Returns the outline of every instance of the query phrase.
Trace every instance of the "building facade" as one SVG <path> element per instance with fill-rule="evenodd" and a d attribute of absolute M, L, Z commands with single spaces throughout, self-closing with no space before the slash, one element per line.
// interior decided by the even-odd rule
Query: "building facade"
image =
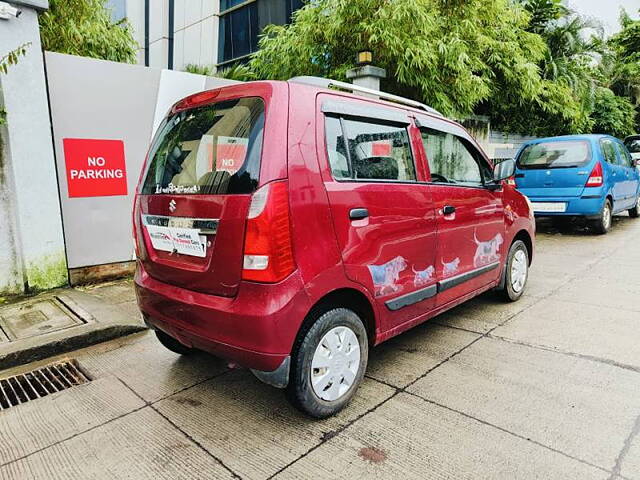
<path fill-rule="evenodd" d="M 138 46 L 138 64 L 155 67 L 182 70 L 189 64 L 222 68 L 244 61 L 257 49 L 258 37 L 266 25 L 273 24 L 281 25 L 289 22 L 294 11 L 302 7 L 304 0 L 108 0 L 107 5 L 111 8 L 114 21 L 126 17 L 132 26 Z"/>

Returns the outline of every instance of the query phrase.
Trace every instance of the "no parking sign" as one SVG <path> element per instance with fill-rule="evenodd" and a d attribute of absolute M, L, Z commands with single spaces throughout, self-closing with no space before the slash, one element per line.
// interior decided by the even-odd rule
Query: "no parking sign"
<path fill-rule="evenodd" d="M 64 138 L 63 143 L 68 191 L 69 197 L 89 197 L 127 195 L 127 186 L 126 169 L 123 140 L 88 139 Z"/>

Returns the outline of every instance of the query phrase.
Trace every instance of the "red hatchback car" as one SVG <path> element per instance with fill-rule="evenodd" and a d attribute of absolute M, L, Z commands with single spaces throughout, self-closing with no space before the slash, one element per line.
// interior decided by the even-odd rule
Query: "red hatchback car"
<path fill-rule="evenodd" d="M 369 348 L 489 289 L 500 289 L 509 300 L 517 300 L 524 292 L 534 248 L 535 225 L 529 200 L 503 180 L 514 174 L 513 160 L 493 166 L 471 136 L 459 125 L 417 102 L 335 81 L 311 77 L 298 77 L 285 82 L 250 82 L 199 93 L 177 102 L 159 128 L 148 155 L 135 201 L 134 222 L 138 261 L 135 279 L 138 302 L 147 324 L 155 330 L 162 345 L 184 355 L 199 348 L 249 368 L 262 381 L 284 389 L 294 405 L 316 418 L 339 412 L 352 398 L 366 371 Z"/>

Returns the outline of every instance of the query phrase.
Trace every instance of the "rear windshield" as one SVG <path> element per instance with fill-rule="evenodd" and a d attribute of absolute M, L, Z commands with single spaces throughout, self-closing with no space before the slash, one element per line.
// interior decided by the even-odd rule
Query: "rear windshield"
<path fill-rule="evenodd" d="M 635 138 L 630 138 L 625 140 L 625 145 L 631 154 L 632 153 L 640 153 L 640 137 L 633 137 Z"/>
<path fill-rule="evenodd" d="M 179 112 L 167 119 L 161 127 L 150 152 L 150 164 L 141 190 L 141 194 L 230 194 L 251 193 L 257 188 L 259 174 L 264 122 L 264 102 L 260 98 L 249 97 L 240 99 L 221 102 Z"/>
<path fill-rule="evenodd" d="M 541 169 L 578 167 L 586 165 L 591 160 L 591 153 L 588 141 L 554 141 L 527 145 L 520 154 L 517 160 L 518 167 L 525 169 Z"/>

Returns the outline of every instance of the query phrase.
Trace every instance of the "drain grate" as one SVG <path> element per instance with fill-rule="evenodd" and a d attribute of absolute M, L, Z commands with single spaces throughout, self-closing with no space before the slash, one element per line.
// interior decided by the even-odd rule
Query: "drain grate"
<path fill-rule="evenodd" d="M 69 360 L 50 365 L 22 374 L 0 380 L 0 410 L 4 410 L 72 387 L 86 383 L 92 380 L 80 368 L 76 360 Z"/>

